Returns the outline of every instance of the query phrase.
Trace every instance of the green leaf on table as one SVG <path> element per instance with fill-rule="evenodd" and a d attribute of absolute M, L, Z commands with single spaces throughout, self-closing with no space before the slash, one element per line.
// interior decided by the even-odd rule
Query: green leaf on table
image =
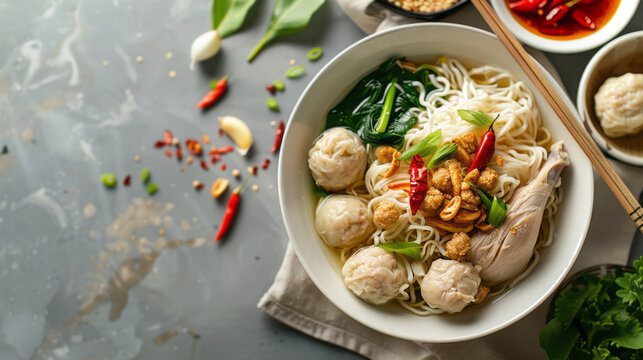
<path fill-rule="evenodd" d="M 325 0 L 276 0 L 274 5 L 273 10 L 268 28 L 265 34 L 247 58 L 248 62 L 252 61 L 259 52 L 272 40 L 277 37 L 292 34 L 303 30 L 308 24 L 313 14 L 324 4 Z"/>
<path fill-rule="evenodd" d="M 238 31 L 251 7 L 255 4 L 256 0 L 214 0 L 212 8 L 212 28 L 218 31 L 222 38 L 224 38 Z"/>
<path fill-rule="evenodd" d="M 386 243 L 379 243 L 377 246 L 387 251 L 392 252 L 396 252 L 407 256 L 418 261 L 421 260 L 421 253 L 422 245 L 416 243 L 408 242 L 388 242 Z"/>

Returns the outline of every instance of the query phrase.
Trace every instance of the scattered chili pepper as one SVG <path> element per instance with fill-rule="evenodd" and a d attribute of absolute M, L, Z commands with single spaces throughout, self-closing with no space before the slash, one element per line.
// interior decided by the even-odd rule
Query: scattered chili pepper
<path fill-rule="evenodd" d="M 409 169 L 410 181 L 410 187 L 409 202 L 412 214 L 415 215 L 420 208 L 428 190 L 428 170 L 421 156 L 416 153 L 413 158 Z"/>
<path fill-rule="evenodd" d="M 205 185 L 199 181 L 198 180 L 194 180 L 192 185 L 195 189 L 199 190 L 203 189 Z"/>
<path fill-rule="evenodd" d="M 211 155 L 211 163 L 214 164 L 220 160 L 221 158 L 221 157 L 218 153 L 214 153 L 216 154 Z"/>
<path fill-rule="evenodd" d="M 181 148 L 180 146 L 176 146 L 176 150 L 175 151 L 177 160 L 180 161 L 182 160 L 182 153 Z"/>
<path fill-rule="evenodd" d="M 171 144 L 173 139 L 173 135 L 171 131 L 170 130 L 166 130 L 164 134 L 164 141 L 165 145 L 169 145 Z"/>
<path fill-rule="evenodd" d="M 535 12 L 538 8 L 537 3 L 535 0 L 520 0 L 509 4 L 509 8 L 512 10 L 519 12 L 527 13 L 531 13 Z"/>
<path fill-rule="evenodd" d="M 208 164 L 203 160 L 201 160 L 200 163 L 201 167 L 206 170 L 210 169 L 209 168 Z"/>
<path fill-rule="evenodd" d="M 210 150 L 209 155 L 225 154 L 226 153 L 234 151 L 234 147 L 232 146 L 225 146 L 220 148 L 214 147 Z"/>
<path fill-rule="evenodd" d="M 577 9 L 575 9 L 571 14 L 572 19 L 582 26 L 591 30 L 595 30 L 596 29 L 596 25 L 595 23 L 587 13 L 581 8 Z"/>
<path fill-rule="evenodd" d="M 223 129 L 219 129 L 218 133 L 219 137 L 223 137 L 224 136 L 224 132 Z"/>
<path fill-rule="evenodd" d="M 171 149 L 167 149 L 166 148 L 165 153 L 168 158 L 171 158 L 172 156 L 172 154 Z"/>
<path fill-rule="evenodd" d="M 161 148 L 165 146 L 167 144 L 163 141 L 157 141 L 154 145 L 155 148 Z"/>
<path fill-rule="evenodd" d="M 205 144 L 209 144 L 210 142 L 210 138 L 209 136 L 204 134 L 202 137 L 202 139 Z"/>
<path fill-rule="evenodd" d="M 240 193 L 243 188 L 248 181 L 251 176 L 247 176 L 245 180 L 238 187 L 234 189 L 228 203 L 218 232 L 212 241 L 218 242 L 227 232 L 237 212 L 239 204 L 240 198 Z"/>
<path fill-rule="evenodd" d="M 220 168 L 223 172 L 224 171 L 227 169 L 227 165 L 226 164 L 222 164 Z"/>
<path fill-rule="evenodd" d="M 131 182 L 131 177 L 130 175 L 126 175 L 126 176 L 123 181 L 123 185 L 125 186 L 129 186 Z"/>
<path fill-rule="evenodd" d="M 276 131 L 275 140 L 273 145 L 270 151 L 273 153 L 277 152 L 280 148 L 284 132 L 284 126 L 285 128 L 284 121 L 280 120 L 278 127 Z"/>
<path fill-rule="evenodd" d="M 197 104 L 197 108 L 206 108 L 212 105 L 219 100 L 226 90 L 228 85 L 228 80 L 230 73 L 225 76 L 217 81 L 215 87 Z"/>
<path fill-rule="evenodd" d="M 196 140 L 192 139 L 187 139 L 186 142 L 186 146 L 188 150 L 192 155 L 199 156 L 202 154 L 202 147 L 200 143 Z"/>
<path fill-rule="evenodd" d="M 554 0 L 550 3 L 549 3 L 545 9 L 544 8 L 545 12 L 548 12 L 555 7 L 556 7 L 566 2 L 568 0 Z"/>
<path fill-rule="evenodd" d="M 187 161 L 188 164 L 191 164 L 193 161 L 193 157 L 191 156 L 189 156 L 186 161 Z"/>
<path fill-rule="evenodd" d="M 252 167 L 252 173 L 255 177 L 257 174 L 258 168 L 259 167 L 255 165 L 255 166 Z"/>
<path fill-rule="evenodd" d="M 266 84 L 266 88 L 271 94 L 275 94 L 276 92 L 276 87 L 272 84 L 268 84 L 267 86 Z"/>
<path fill-rule="evenodd" d="M 261 166 L 263 170 L 264 169 L 267 169 L 270 163 L 270 159 L 266 158 Z"/>
<path fill-rule="evenodd" d="M 538 31 L 544 34 L 557 36 L 568 35 L 572 33 L 571 29 L 567 27 L 557 27 L 551 26 L 549 27 L 542 27 L 538 28 Z"/>
<path fill-rule="evenodd" d="M 489 129 L 485 133 L 482 138 L 480 144 L 472 162 L 468 170 L 470 172 L 475 169 L 478 169 L 481 173 L 491 159 L 494 153 L 495 149 L 495 133 L 493 129 L 494 120 L 489 127 Z"/>
<path fill-rule="evenodd" d="M 543 24 L 545 27 L 550 26 L 556 23 L 564 17 L 569 10 L 569 8 L 566 4 L 562 4 L 555 7 L 551 10 L 545 15 L 545 21 Z"/>

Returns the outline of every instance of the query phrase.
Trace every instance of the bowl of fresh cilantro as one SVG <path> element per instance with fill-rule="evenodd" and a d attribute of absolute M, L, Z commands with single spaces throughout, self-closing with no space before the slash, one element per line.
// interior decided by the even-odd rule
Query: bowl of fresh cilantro
<path fill-rule="evenodd" d="M 547 323 L 540 333 L 540 344 L 551 360 L 576 359 L 643 359 L 643 256 L 634 262 L 634 268 L 615 265 L 600 265 L 589 268 L 578 273 L 562 284 L 551 305 Z"/>

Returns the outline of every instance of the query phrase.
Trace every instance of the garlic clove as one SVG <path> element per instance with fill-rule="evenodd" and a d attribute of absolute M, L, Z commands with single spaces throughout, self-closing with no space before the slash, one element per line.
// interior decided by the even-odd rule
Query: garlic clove
<path fill-rule="evenodd" d="M 253 142 L 252 134 L 249 128 L 243 121 L 236 117 L 232 116 L 225 116 L 220 118 L 219 117 L 220 127 L 229 137 L 233 139 L 237 146 L 237 151 L 242 155 L 246 155 Z"/>
<path fill-rule="evenodd" d="M 220 50 L 221 44 L 221 37 L 218 31 L 214 30 L 211 30 L 197 37 L 193 42 L 191 48 L 191 57 L 192 63 L 204 60 L 209 58 L 213 56 Z"/>

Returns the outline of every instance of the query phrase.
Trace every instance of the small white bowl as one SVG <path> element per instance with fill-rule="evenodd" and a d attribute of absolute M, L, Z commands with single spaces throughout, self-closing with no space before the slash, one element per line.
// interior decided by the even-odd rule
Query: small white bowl
<path fill-rule="evenodd" d="M 577 106 L 585 127 L 599 146 L 610 155 L 620 160 L 633 165 L 643 166 L 643 132 L 619 138 L 610 138 L 605 135 L 595 114 L 594 95 L 607 78 L 620 76 L 628 72 L 637 73 L 643 73 L 643 31 L 636 31 L 622 36 L 612 41 L 595 54 L 586 67 L 580 81 L 577 94 Z"/>
<path fill-rule="evenodd" d="M 460 25 L 441 23 L 423 23 L 398 27 L 369 36 L 346 49 L 334 58 L 314 77 L 300 97 L 290 117 L 280 154 L 278 177 L 279 198 L 284 222 L 288 235 L 301 263 L 311 279 L 324 295 L 347 315 L 373 329 L 392 336 L 416 341 L 441 343 L 469 340 L 493 333 L 519 320 L 540 305 L 560 284 L 573 264 L 582 246 L 591 219 L 594 191 L 592 165 L 542 96 L 495 36 L 482 30 Z M 323 129 L 327 112 L 342 99 L 357 81 L 385 61 L 395 56 L 405 56 L 412 60 L 434 59 L 441 55 L 451 56 L 469 64 L 487 64 L 503 68 L 511 72 L 530 89 L 542 120 L 556 140 L 563 140 L 572 163 L 563 173 L 562 182 L 565 199 L 556 217 L 555 239 L 531 274 L 516 287 L 483 306 L 473 306 L 453 315 L 419 316 L 402 309 L 399 305 L 375 306 L 362 301 L 348 290 L 342 281 L 340 258 L 319 239 L 314 226 L 314 211 L 317 199 L 313 193 L 311 176 L 307 165 L 308 151 L 313 141 Z M 574 108 L 563 90 L 545 70 L 541 68 L 558 93 Z"/>
<path fill-rule="evenodd" d="M 555 40 L 543 37 L 531 32 L 523 27 L 513 16 L 507 6 L 505 0 L 490 0 L 491 3 L 498 16 L 511 32 L 522 42 L 535 48 L 554 53 L 577 53 L 595 48 L 607 42 L 621 32 L 630 21 L 637 9 L 640 0 L 621 0 L 615 13 L 607 24 L 590 35 L 581 38 L 570 40 Z"/>

